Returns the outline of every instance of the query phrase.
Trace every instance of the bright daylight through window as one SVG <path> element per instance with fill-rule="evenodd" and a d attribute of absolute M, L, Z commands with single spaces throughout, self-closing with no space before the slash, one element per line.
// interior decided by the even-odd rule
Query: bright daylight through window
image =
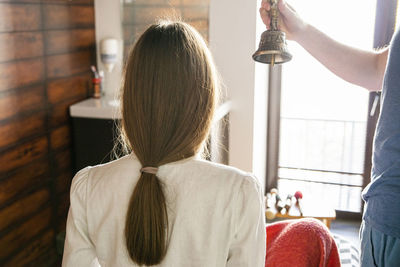
<path fill-rule="evenodd" d="M 326 69 L 297 44 L 289 41 L 289 48 L 293 56 L 293 61 L 284 65 L 282 79 L 281 122 L 278 178 L 278 187 L 283 194 L 292 193 L 299 190 L 316 200 L 326 203 L 339 210 L 361 212 L 361 193 L 363 181 L 366 129 L 368 114 L 368 91 L 362 88 L 350 84 L 337 77 Z M 338 41 L 363 49 L 371 49 L 373 44 L 374 23 L 376 4 L 376 0 L 309 0 L 305 1 L 293 0 L 290 2 L 305 19 Z"/>

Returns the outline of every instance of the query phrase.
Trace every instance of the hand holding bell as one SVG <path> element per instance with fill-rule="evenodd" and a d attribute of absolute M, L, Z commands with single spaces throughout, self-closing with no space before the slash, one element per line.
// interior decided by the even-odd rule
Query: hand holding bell
<path fill-rule="evenodd" d="M 270 4 L 270 28 L 262 33 L 258 50 L 252 56 L 255 61 L 272 65 L 284 63 L 291 60 L 292 56 L 289 52 L 287 48 L 286 39 L 285 33 L 279 30 L 278 25 L 279 15 L 278 4 L 278 0 L 269 0 Z"/>

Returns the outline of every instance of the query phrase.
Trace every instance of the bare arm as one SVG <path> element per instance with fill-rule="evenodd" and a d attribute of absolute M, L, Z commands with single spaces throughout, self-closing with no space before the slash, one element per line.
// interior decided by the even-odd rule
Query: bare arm
<path fill-rule="evenodd" d="M 297 37 L 297 42 L 302 46 L 314 57 L 335 74 L 341 78 L 349 82 L 363 87 L 371 91 L 376 91 L 381 89 L 383 80 L 384 71 L 385 71 L 388 49 L 385 49 L 377 52 L 360 50 L 343 44 L 336 41 L 331 38 L 310 25 L 307 25 L 305 32 Z"/>
<path fill-rule="evenodd" d="M 388 52 L 387 48 L 377 52 L 371 51 L 365 51 L 345 45 L 336 41 L 301 19 L 294 9 L 282 0 L 279 0 L 279 7 L 281 15 L 280 28 L 286 33 L 288 38 L 297 42 L 315 58 L 336 75 L 349 82 L 363 87 L 371 91 L 376 91 L 381 89 L 382 85 L 384 72 L 386 67 Z M 267 11 L 271 6 L 264 0 L 260 9 L 260 14 L 264 24 L 269 25 L 270 18 Z"/>

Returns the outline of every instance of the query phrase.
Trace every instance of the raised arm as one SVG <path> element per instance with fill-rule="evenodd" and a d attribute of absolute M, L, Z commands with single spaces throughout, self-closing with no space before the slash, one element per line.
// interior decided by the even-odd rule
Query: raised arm
<path fill-rule="evenodd" d="M 301 18 L 292 7 L 283 0 L 279 0 L 278 6 L 281 14 L 280 19 L 280 29 L 286 33 L 288 39 L 296 41 L 315 58 L 336 75 L 349 82 L 363 87 L 371 91 L 376 91 L 381 90 L 384 72 L 386 67 L 388 52 L 387 48 L 377 51 L 367 51 L 348 46 L 336 41 L 303 20 Z M 265 25 L 269 28 L 270 19 L 268 13 L 270 6 L 267 0 L 263 0 L 260 10 L 261 17 Z"/>

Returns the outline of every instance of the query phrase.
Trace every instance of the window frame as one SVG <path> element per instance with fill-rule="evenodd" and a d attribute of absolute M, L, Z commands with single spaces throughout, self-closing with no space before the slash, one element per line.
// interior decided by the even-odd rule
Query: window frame
<path fill-rule="evenodd" d="M 280 125 L 281 91 L 282 72 L 284 71 L 281 66 L 270 67 L 269 72 L 268 97 L 267 148 L 267 153 L 266 162 L 267 168 L 265 186 L 265 192 L 269 192 L 271 188 L 276 188 L 278 184 L 279 145 L 280 141 Z M 377 0 L 376 8 L 374 36 L 373 49 L 378 50 L 388 45 L 395 30 L 396 20 L 396 16 L 399 0 Z M 373 140 L 376 126 L 379 116 L 380 104 L 378 100 L 374 114 L 368 114 L 365 145 L 365 152 L 362 190 L 372 181 L 370 176 L 372 166 Z M 365 202 L 361 201 L 361 207 L 360 212 L 341 211 L 337 211 L 337 217 L 356 219 L 360 219 Z M 380 96 L 380 92 L 371 92 L 369 95 L 368 106 L 370 112 L 378 96 Z"/>

